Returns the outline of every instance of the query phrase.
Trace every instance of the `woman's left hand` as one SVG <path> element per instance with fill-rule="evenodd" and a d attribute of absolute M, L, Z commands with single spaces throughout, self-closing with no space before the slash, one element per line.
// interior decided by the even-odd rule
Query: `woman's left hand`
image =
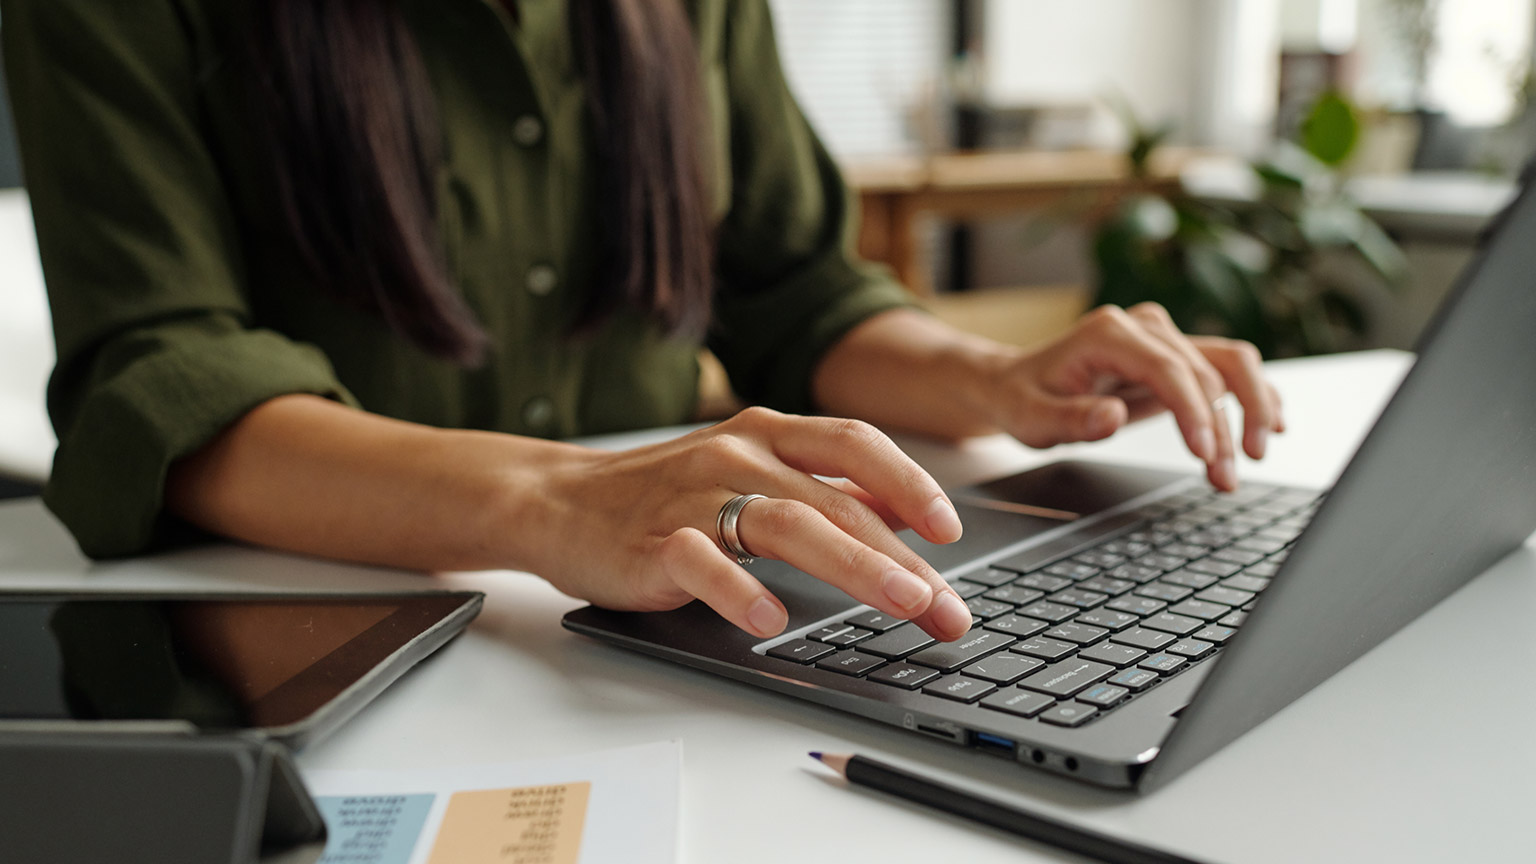
<path fill-rule="evenodd" d="M 997 424 L 1029 446 L 1042 448 L 1073 441 L 1088 441 L 1106 438 L 1128 423 L 1169 409 L 1190 451 L 1206 463 L 1210 483 L 1222 490 L 1236 489 L 1235 448 L 1223 405 L 1225 393 L 1234 394 L 1244 413 L 1243 450 L 1255 460 L 1265 455 L 1268 434 L 1285 430 L 1278 393 L 1263 377 L 1259 352 L 1248 342 L 1216 337 L 1187 336 L 1179 331 L 1161 305 L 1145 302 L 1125 310 L 1108 305 L 1091 311 L 1065 336 L 1002 366 L 993 378 L 994 391 L 999 391 Z"/>

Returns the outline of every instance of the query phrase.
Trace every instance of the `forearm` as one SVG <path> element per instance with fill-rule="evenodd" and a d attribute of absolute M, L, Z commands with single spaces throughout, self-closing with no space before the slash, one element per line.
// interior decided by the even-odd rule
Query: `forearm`
<path fill-rule="evenodd" d="M 252 410 L 197 453 L 174 464 L 166 486 L 168 510 L 205 529 L 243 541 L 323 557 L 425 570 L 537 567 L 537 490 L 545 468 L 582 459 L 588 452 L 572 445 L 484 432 L 439 429 L 368 414 L 313 396 L 295 395 L 275 398 Z"/>
<path fill-rule="evenodd" d="M 997 432 L 1001 424 L 996 411 L 996 382 L 1021 354 L 1015 349 L 957 330 L 922 313 L 903 309 L 880 314 L 856 326 L 826 354 L 813 376 L 813 394 L 818 406 L 827 413 L 861 419 L 886 428 L 897 428 L 945 438 L 961 438 Z"/>

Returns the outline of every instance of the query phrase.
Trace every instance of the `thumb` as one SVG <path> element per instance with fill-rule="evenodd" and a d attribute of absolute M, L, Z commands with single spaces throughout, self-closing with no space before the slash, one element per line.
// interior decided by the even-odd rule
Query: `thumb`
<path fill-rule="evenodd" d="M 1125 402 L 1115 396 L 1095 395 L 1061 396 L 1040 393 L 1032 406 L 1028 420 L 1034 434 L 1020 439 L 1032 446 L 1049 446 L 1077 441 L 1093 441 L 1109 437 L 1129 421 L 1129 409 Z M 1038 438 L 1045 443 L 1034 443 Z"/>

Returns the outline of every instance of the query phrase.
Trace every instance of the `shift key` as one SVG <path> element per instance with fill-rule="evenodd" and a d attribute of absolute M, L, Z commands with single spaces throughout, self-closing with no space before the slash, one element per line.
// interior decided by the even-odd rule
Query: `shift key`
<path fill-rule="evenodd" d="M 1117 671 L 1114 666 L 1075 658 L 1047 668 L 1019 682 L 1019 687 L 1063 698 L 1067 697 L 1109 676 Z"/>
<path fill-rule="evenodd" d="M 906 658 L 908 662 L 938 669 L 945 672 L 951 672 L 975 660 L 1000 650 L 1017 641 L 1015 637 L 991 631 L 976 629 L 954 642 L 939 643 L 923 649 Z"/>

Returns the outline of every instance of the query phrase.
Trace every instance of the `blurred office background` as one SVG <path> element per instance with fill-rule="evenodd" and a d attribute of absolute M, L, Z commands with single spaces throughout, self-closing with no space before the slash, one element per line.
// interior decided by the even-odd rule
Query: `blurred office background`
<path fill-rule="evenodd" d="M 1191 297 L 1188 313 L 1206 330 L 1253 325 L 1241 316 L 1261 306 L 1284 327 L 1301 322 L 1309 338 L 1276 338 L 1270 354 L 1410 345 L 1465 262 L 1483 225 L 1513 194 L 1514 180 L 1536 141 L 1532 66 L 1536 0 L 889 0 L 772 0 L 787 74 L 806 111 L 864 200 L 863 252 L 892 266 L 941 316 L 1000 338 L 1025 344 L 1054 336 L 1097 299 L 1134 300 L 1138 274 L 1158 272 L 1170 305 Z M 53 441 L 41 408 L 52 347 L 8 105 L 0 104 L 0 476 L 35 483 L 45 476 Z M 1283 140 L 1326 154 L 1331 161 L 1284 162 L 1263 181 L 1252 166 L 1274 159 Z M 1300 254 L 1274 239 L 1273 230 L 1320 224 L 1351 228 L 1328 238 L 1309 235 Z M 1126 158 L 1136 127 L 1163 131 L 1139 173 Z M 1219 243 L 1172 229 L 1190 220 L 1208 222 Z M 1285 205 L 1284 178 L 1302 174 L 1307 194 Z M 1317 302 L 1309 319 L 1294 298 Z M 1106 265 L 1130 280 L 1106 281 Z"/>

